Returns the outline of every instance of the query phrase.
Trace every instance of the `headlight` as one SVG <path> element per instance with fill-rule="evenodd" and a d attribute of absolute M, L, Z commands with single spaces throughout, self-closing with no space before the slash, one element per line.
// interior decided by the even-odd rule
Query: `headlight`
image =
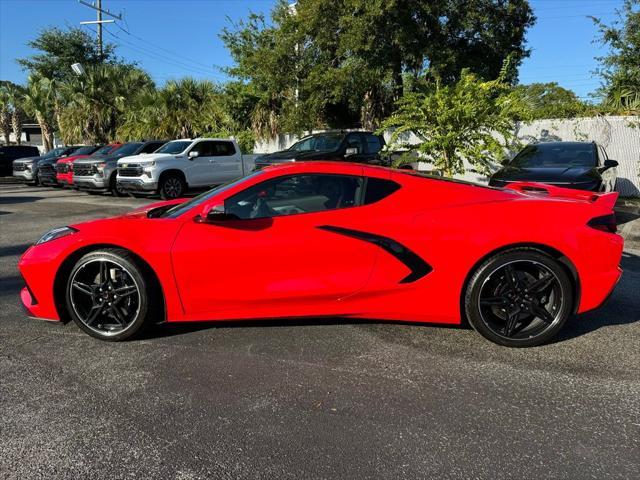
<path fill-rule="evenodd" d="M 36 245 L 42 244 L 65 236 L 72 234 L 77 232 L 78 230 L 71 227 L 64 226 L 66 227 L 61 227 L 51 230 L 43 235 L 36 243 Z"/>
<path fill-rule="evenodd" d="M 155 165 L 155 161 L 153 161 L 146 163 L 142 164 L 143 170 L 148 171 L 150 171 Z"/>
<path fill-rule="evenodd" d="M 33 164 L 29 163 L 25 164 L 26 171 L 27 170 L 32 170 L 33 166 Z"/>
<path fill-rule="evenodd" d="M 99 163 L 95 165 L 95 168 L 99 171 L 103 171 L 106 166 L 106 163 Z"/>

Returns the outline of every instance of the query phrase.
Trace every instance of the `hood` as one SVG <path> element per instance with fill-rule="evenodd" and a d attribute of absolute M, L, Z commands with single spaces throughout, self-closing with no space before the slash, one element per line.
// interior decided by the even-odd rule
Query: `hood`
<path fill-rule="evenodd" d="M 551 167 L 523 168 L 506 166 L 494 174 L 492 178 L 497 180 L 506 181 L 521 181 L 551 183 L 563 183 L 586 182 L 600 179 L 600 175 L 596 167 Z"/>
<path fill-rule="evenodd" d="M 85 164 L 99 163 L 106 162 L 111 162 L 111 161 L 115 162 L 121 158 L 129 158 L 127 157 L 122 157 L 114 154 L 112 155 L 100 155 L 85 157 L 78 161 L 78 163 Z"/>
<path fill-rule="evenodd" d="M 70 163 L 80 159 L 88 158 L 90 156 L 88 155 L 79 155 L 75 156 L 71 155 L 73 156 L 64 157 L 59 159 L 58 162 L 63 163 Z"/>
<path fill-rule="evenodd" d="M 40 156 L 34 156 L 30 157 L 25 157 L 17 159 L 12 162 L 16 163 L 30 163 L 43 158 Z"/>
<path fill-rule="evenodd" d="M 169 159 L 183 156 L 179 154 L 155 153 L 151 153 L 149 154 L 141 154 L 124 157 L 118 159 L 118 165 L 121 165 L 123 163 L 141 163 L 166 159 Z"/>
<path fill-rule="evenodd" d="M 156 202 L 152 204 L 137 208 L 131 211 L 126 213 L 121 216 L 128 218 L 148 218 L 148 214 L 153 210 L 161 208 L 166 208 L 183 203 L 189 199 L 182 198 L 178 199 L 164 201 L 160 202 Z"/>
<path fill-rule="evenodd" d="M 257 162 L 276 163 L 297 160 L 295 161 L 330 159 L 335 158 L 337 154 L 335 151 L 306 151 L 285 150 L 281 151 L 259 156 L 255 161 Z"/>

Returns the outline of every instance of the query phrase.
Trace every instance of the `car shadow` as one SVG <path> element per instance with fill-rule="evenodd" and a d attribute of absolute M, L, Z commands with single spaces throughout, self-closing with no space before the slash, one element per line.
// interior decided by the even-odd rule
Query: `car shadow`
<path fill-rule="evenodd" d="M 43 199 L 46 197 L 36 196 L 6 196 L 2 195 L 4 196 L 0 196 L 0 204 L 7 205 L 11 204 L 15 204 L 28 203 L 38 201 Z"/>
<path fill-rule="evenodd" d="M 0 257 L 9 256 L 21 256 L 29 247 L 34 245 L 30 243 L 22 244 L 0 247 Z"/>

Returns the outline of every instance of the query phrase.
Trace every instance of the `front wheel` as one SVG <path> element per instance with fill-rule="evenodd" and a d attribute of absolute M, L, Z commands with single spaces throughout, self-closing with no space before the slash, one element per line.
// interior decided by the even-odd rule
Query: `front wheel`
<path fill-rule="evenodd" d="M 126 251 L 119 249 L 105 249 L 89 253 L 80 258 L 70 273 L 66 288 L 66 306 L 74 322 L 85 332 L 94 337 L 109 341 L 119 341 L 127 339 L 141 332 L 150 321 L 154 295 L 151 286 L 133 257 Z"/>
<path fill-rule="evenodd" d="M 571 314 L 573 307 L 573 285 L 563 266 L 553 258 L 537 250 L 525 249 L 518 249 L 504 252 L 491 257 L 478 267 L 468 284 L 464 301 L 466 315 L 473 328 L 486 338 L 497 344 L 510 347 L 526 347 L 537 346 L 547 342 L 559 332 Z"/>
<path fill-rule="evenodd" d="M 186 185 L 183 179 L 179 175 L 173 174 L 167 174 L 161 178 L 159 186 L 159 192 L 161 199 L 166 200 L 172 200 L 181 197 L 184 193 L 186 189 Z"/>
<path fill-rule="evenodd" d="M 111 175 L 110 183 L 110 190 L 113 196 L 116 197 L 122 197 L 127 195 L 127 191 L 123 189 L 121 185 L 117 182 L 116 174 Z"/>

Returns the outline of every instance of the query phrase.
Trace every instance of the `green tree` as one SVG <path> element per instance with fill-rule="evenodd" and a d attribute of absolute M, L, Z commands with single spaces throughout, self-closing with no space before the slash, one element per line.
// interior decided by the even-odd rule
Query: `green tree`
<path fill-rule="evenodd" d="M 593 112 L 594 108 L 588 104 L 580 100 L 573 91 L 560 87 L 556 82 L 550 83 L 536 83 L 525 85 L 519 85 L 515 87 L 515 95 L 519 96 L 523 101 L 529 105 L 531 118 L 536 119 L 550 119 L 571 118 L 583 115 L 588 115 Z"/>
<path fill-rule="evenodd" d="M 488 173 L 493 162 L 498 162 L 504 158 L 505 149 L 515 141 L 514 125 L 516 120 L 529 119 L 528 107 L 505 80 L 509 75 L 506 68 L 497 80 L 485 81 L 467 70 L 463 70 L 460 80 L 448 86 L 439 81 L 429 82 L 421 87 L 420 91 L 406 93 L 398 103 L 398 110 L 384 122 L 383 129 L 393 129 L 389 149 L 402 148 L 418 154 L 421 160 L 431 163 L 448 177 L 465 172 L 465 160 L 469 162 L 476 171 Z M 412 132 L 420 141 L 415 144 L 408 143 L 406 139 Z M 399 162 L 414 161 L 415 157 L 406 154 Z"/>
<path fill-rule="evenodd" d="M 598 59 L 602 64 L 602 68 L 597 72 L 602 76 L 603 83 L 600 92 L 603 98 L 603 106 L 611 111 L 629 114 L 640 113 L 640 0 L 625 0 L 621 9 L 617 10 L 619 19 L 611 25 L 607 25 L 599 19 L 593 18 L 600 31 L 599 42 L 609 47 L 609 53 L 605 56 Z"/>
<path fill-rule="evenodd" d="M 61 136 L 66 143 L 82 142 L 89 143 L 104 143 L 116 139 L 116 133 L 118 128 L 124 120 L 125 113 L 140 92 L 153 86 L 151 79 L 145 72 L 129 65 L 115 64 L 111 65 L 107 64 L 85 68 L 86 74 L 69 79 L 60 85 L 60 93 L 64 107 L 59 116 L 59 125 Z"/>
<path fill-rule="evenodd" d="M 235 66 L 229 69 L 230 74 L 254 86 L 257 97 L 252 115 L 253 128 L 260 136 L 272 136 L 281 130 L 298 131 L 327 126 L 348 127 L 357 125 L 372 128 L 393 110 L 394 102 L 419 78 L 426 74 L 444 84 L 455 83 L 462 68 L 467 68 L 484 78 L 496 78 L 505 58 L 510 54 L 516 66 L 529 53 L 523 46 L 525 30 L 535 21 L 527 0 L 338 0 L 300 0 L 293 9 L 283 0 L 275 6 L 270 24 L 260 15 L 253 14 L 246 20 L 223 30 L 221 37 L 235 61 Z"/>
<path fill-rule="evenodd" d="M 6 90 L 5 85 L 0 83 L 0 132 L 6 145 L 9 145 L 10 141 L 11 123 L 11 109 L 10 96 Z"/>
<path fill-rule="evenodd" d="M 24 89 L 22 86 L 8 82 L 6 87 L 6 91 L 8 95 L 9 103 L 11 107 L 11 129 L 17 145 L 21 145 L 23 127 L 23 123 L 25 119 L 25 114 L 23 104 Z"/>
<path fill-rule="evenodd" d="M 41 52 L 26 58 L 17 59 L 17 63 L 30 72 L 45 78 L 58 80 L 70 78 L 74 76 L 70 66 L 75 63 L 81 63 L 85 68 L 100 65 L 106 63 L 116 63 L 117 61 L 114 55 L 115 46 L 106 42 L 101 54 L 95 41 L 89 34 L 79 28 L 72 28 L 65 30 L 55 27 L 42 30 L 35 39 L 27 43 L 28 46 Z"/>
<path fill-rule="evenodd" d="M 56 81 L 37 75 L 30 75 L 24 92 L 23 103 L 25 109 L 28 114 L 35 118 L 39 125 L 42 133 L 42 142 L 45 152 L 53 148 L 53 135 L 56 123 Z"/>

